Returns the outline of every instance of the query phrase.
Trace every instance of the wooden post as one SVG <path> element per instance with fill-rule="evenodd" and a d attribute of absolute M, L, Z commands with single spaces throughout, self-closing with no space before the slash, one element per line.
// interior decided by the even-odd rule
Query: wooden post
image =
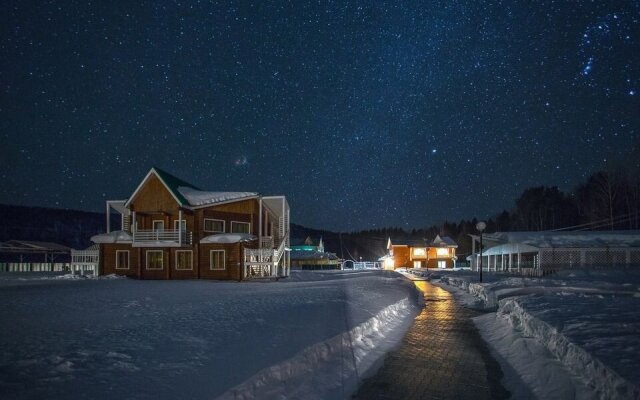
<path fill-rule="evenodd" d="M 106 203 L 106 233 L 110 233 L 110 206 L 108 200 Z"/>
<path fill-rule="evenodd" d="M 260 197 L 259 200 L 259 223 L 258 242 L 258 247 L 261 247 L 262 240 L 262 228 L 263 230 L 262 223 L 262 219 L 263 219 L 262 215 L 263 211 L 262 202 L 262 197 Z"/>
<path fill-rule="evenodd" d="M 182 246 L 182 226 L 183 212 L 181 208 L 179 209 L 178 218 L 178 237 L 179 235 L 178 242 L 179 246 Z"/>

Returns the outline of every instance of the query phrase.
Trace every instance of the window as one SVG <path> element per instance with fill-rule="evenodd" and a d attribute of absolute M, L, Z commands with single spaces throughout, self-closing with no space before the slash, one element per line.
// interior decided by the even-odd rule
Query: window
<path fill-rule="evenodd" d="M 163 251 L 159 250 L 146 250 L 146 269 L 151 270 L 159 270 L 163 269 Z"/>
<path fill-rule="evenodd" d="M 232 221 L 231 224 L 231 232 L 234 233 L 243 233 L 250 234 L 250 223 L 246 222 L 240 222 Z"/>
<path fill-rule="evenodd" d="M 225 268 L 225 251 L 223 250 L 211 250 L 210 253 L 210 269 L 213 270 L 224 270 Z"/>
<path fill-rule="evenodd" d="M 424 248 L 414 248 L 413 251 L 414 256 L 425 256 L 426 253 Z"/>
<path fill-rule="evenodd" d="M 154 231 L 163 231 L 164 229 L 164 221 L 162 220 L 155 220 L 152 222 L 153 230 Z"/>
<path fill-rule="evenodd" d="M 436 251 L 437 256 L 447 256 L 449 255 L 449 251 L 448 248 L 437 248 Z"/>
<path fill-rule="evenodd" d="M 209 232 L 214 232 L 223 233 L 224 231 L 225 225 L 225 221 L 221 220 L 213 219 L 204 219 L 204 231 Z"/>
<path fill-rule="evenodd" d="M 176 265 L 175 263 L 176 270 L 193 270 L 192 260 L 193 262 L 192 250 L 177 250 L 176 253 Z"/>
<path fill-rule="evenodd" d="M 127 250 L 116 250 L 116 264 L 115 268 L 118 269 L 124 269 L 128 270 L 130 265 L 130 252 Z"/>
<path fill-rule="evenodd" d="M 439 269 L 444 269 L 448 268 L 446 266 L 446 261 L 438 261 L 437 264 Z"/>
<path fill-rule="evenodd" d="M 187 228 L 186 224 L 186 220 L 181 220 L 181 228 L 182 232 L 186 232 L 186 228 Z M 174 230 L 176 230 L 176 232 L 179 228 L 179 220 L 174 220 Z"/>
<path fill-rule="evenodd" d="M 414 264 L 413 267 L 416 268 L 421 268 L 422 266 L 422 262 L 420 261 L 414 261 L 413 264 Z"/>

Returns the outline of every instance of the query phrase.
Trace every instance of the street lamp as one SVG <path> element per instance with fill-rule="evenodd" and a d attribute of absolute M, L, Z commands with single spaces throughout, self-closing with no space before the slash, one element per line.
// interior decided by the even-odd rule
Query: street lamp
<path fill-rule="evenodd" d="M 486 223 L 482 221 L 481 221 L 476 224 L 476 228 L 480 233 L 480 249 L 479 270 L 479 280 L 481 284 L 482 282 L 482 261 L 483 243 L 482 236 L 483 232 L 486 228 Z"/>

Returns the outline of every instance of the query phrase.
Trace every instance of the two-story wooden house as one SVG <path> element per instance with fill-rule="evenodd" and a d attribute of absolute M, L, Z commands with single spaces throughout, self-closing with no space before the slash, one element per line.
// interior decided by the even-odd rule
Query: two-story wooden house
<path fill-rule="evenodd" d="M 438 234 L 432 242 L 422 239 L 388 239 L 387 246 L 388 254 L 383 257 L 385 269 L 412 268 L 431 268 L 450 269 L 455 267 L 457 244 L 450 238 L 445 236 L 441 237 Z"/>
<path fill-rule="evenodd" d="M 289 206 L 284 196 L 263 196 L 254 192 L 220 192 L 204 191 L 166 172 L 153 167 L 127 200 L 107 201 L 107 233 L 92 237 L 92 241 L 98 245 L 97 270 L 100 275 L 115 274 L 144 279 L 226 279 L 239 280 L 263 277 L 278 277 L 287 276 L 289 272 Z M 111 231 L 110 214 L 112 208 L 121 214 L 121 230 Z"/>

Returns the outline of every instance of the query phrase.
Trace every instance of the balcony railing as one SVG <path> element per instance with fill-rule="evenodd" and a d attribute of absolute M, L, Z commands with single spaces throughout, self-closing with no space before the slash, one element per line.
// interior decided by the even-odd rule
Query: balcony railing
<path fill-rule="evenodd" d="M 191 245 L 192 241 L 192 232 L 188 231 L 170 230 L 164 229 L 166 230 L 138 230 L 133 233 L 133 244 L 138 243 L 147 245 L 152 244 Z"/>

